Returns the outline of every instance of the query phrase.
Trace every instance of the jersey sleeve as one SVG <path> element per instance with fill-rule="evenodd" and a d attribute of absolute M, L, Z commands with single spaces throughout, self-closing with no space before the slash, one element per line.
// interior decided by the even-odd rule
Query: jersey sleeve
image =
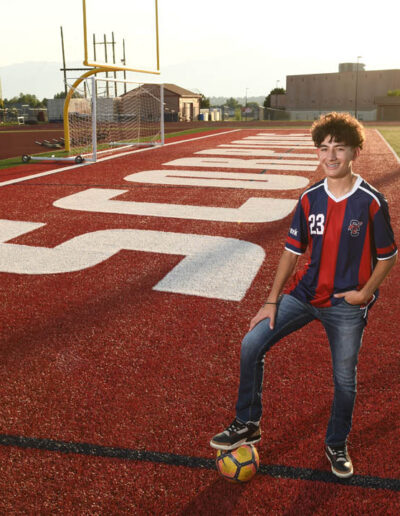
<path fill-rule="evenodd" d="M 379 200 L 381 205 L 373 209 L 373 226 L 376 257 L 379 260 L 385 260 L 390 258 L 397 253 L 397 246 L 395 242 L 393 230 L 391 226 L 388 205 L 386 200 L 382 195 Z"/>
<path fill-rule="evenodd" d="M 307 220 L 305 211 L 307 211 L 308 201 L 307 197 L 303 197 L 298 203 L 291 223 L 286 241 L 285 248 L 295 254 L 300 255 L 306 251 L 309 240 Z"/>

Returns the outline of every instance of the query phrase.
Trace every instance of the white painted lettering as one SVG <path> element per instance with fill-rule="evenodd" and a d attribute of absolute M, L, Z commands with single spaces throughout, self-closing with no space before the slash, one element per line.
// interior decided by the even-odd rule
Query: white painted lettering
<path fill-rule="evenodd" d="M 57 274 L 83 270 L 96 265 L 110 258 L 123 249 L 135 251 L 171 254 L 185 256 L 153 289 L 159 291 L 237 301 L 242 299 L 250 286 L 264 259 L 265 253 L 261 247 L 252 243 L 232 238 L 145 230 L 122 229 L 102 230 L 80 235 L 52 248 L 5 243 L 9 240 L 45 225 L 40 223 L 0 220 L 0 272 L 20 274 Z"/>
<path fill-rule="evenodd" d="M 255 159 L 223 158 L 190 157 L 186 158 L 180 158 L 163 164 L 163 165 L 188 167 L 227 168 L 256 169 L 282 170 L 297 171 L 315 171 L 317 167 L 316 165 L 297 165 L 289 160 L 279 160 L 274 163 L 274 160 L 262 159 Z"/>
<path fill-rule="evenodd" d="M 232 208 L 156 203 L 110 200 L 129 191 L 121 190 L 92 188 L 60 199 L 54 202 L 54 206 L 66 209 L 93 212 L 109 213 L 176 218 L 181 218 L 193 220 L 201 220 L 250 223 L 268 222 L 278 220 L 287 216 L 294 208 L 296 201 L 291 199 L 259 198 L 249 198 L 240 208 Z"/>

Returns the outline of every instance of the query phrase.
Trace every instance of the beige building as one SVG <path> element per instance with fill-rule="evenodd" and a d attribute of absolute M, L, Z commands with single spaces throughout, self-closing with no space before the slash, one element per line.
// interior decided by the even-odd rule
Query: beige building
<path fill-rule="evenodd" d="M 172 119 L 176 113 L 177 120 L 188 121 L 197 120 L 200 113 L 200 105 L 201 95 L 190 91 L 176 85 L 167 83 L 168 84 L 164 84 L 164 96 L 166 119 L 167 120 L 170 113 Z"/>
<path fill-rule="evenodd" d="M 388 90 L 400 89 L 400 69 L 366 71 L 362 63 L 341 63 L 339 67 L 339 72 L 335 73 L 299 75 L 289 75 L 286 79 L 286 85 L 285 106 L 287 110 L 292 112 L 291 118 L 300 118 L 308 112 L 307 118 L 315 118 L 322 112 L 335 110 L 356 113 L 359 118 L 365 120 L 376 120 L 378 116 L 378 107 L 375 101 L 376 97 L 386 97 Z"/>
<path fill-rule="evenodd" d="M 377 106 L 377 120 L 384 121 L 400 121 L 400 97 L 396 96 L 386 96 L 384 97 L 376 97 L 375 102 Z"/>

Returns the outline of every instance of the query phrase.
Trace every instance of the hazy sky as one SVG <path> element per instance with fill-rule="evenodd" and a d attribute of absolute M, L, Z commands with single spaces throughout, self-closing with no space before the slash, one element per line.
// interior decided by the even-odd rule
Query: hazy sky
<path fill-rule="evenodd" d="M 362 0 L 339 0 L 335 2 L 287 0 L 283 2 L 263 0 L 201 0 L 159 0 L 161 82 L 173 82 L 190 89 L 195 89 L 209 96 L 246 96 L 265 95 L 277 85 L 285 87 L 286 76 L 292 74 L 337 72 L 339 62 L 356 62 L 359 55 L 367 70 L 377 69 L 400 68 L 400 59 L 398 37 L 398 16 L 390 0 L 383 0 L 370 7 Z M 67 64 L 83 62 L 82 0 L 39 0 L 20 0 L 16 2 L 6 2 L 2 9 L 2 21 L 0 33 L 0 72 L 4 87 L 7 79 L 1 67 L 28 61 L 49 61 L 61 64 L 60 26 L 63 26 Z M 105 31 L 110 39 L 113 30 L 117 44 L 117 60 L 122 58 L 122 38 L 126 38 L 126 52 L 128 60 L 135 66 L 155 66 L 153 47 L 154 37 L 153 0 L 87 0 L 89 39 L 94 31 L 99 42 Z M 29 76 L 26 85 L 21 85 L 20 91 L 29 91 Z M 98 45 L 98 53 L 103 54 L 105 48 Z M 110 61 L 112 47 L 108 47 Z"/>

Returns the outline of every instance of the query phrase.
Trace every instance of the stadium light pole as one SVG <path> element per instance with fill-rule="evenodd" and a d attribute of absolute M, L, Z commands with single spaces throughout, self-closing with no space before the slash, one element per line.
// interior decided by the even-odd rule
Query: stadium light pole
<path fill-rule="evenodd" d="M 247 122 L 247 93 L 249 88 L 245 88 L 245 119 Z"/>
<path fill-rule="evenodd" d="M 357 56 L 357 62 L 356 75 L 355 94 L 355 111 L 354 109 L 355 114 L 355 118 L 357 119 L 358 113 L 357 105 L 358 101 L 358 81 L 359 63 L 359 59 L 363 58 L 361 57 L 363 56 Z"/>
<path fill-rule="evenodd" d="M 277 110 L 278 106 L 278 93 L 279 92 L 275 91 L 275 107 Z M 279 86 L 278 86 L 280 82 L 280 80 L 276 80 L 276 86 L 275 90 L 277 90 Z"/>
<path fill-rule="evenodd" d="M 65 95 L 66 97 L 68 92 L 67 79 L 66 70 L 65 51 L 64 44 L 63 29 L 61 25 L 60 29 L 61 35 L 62 59 L 63 61 L 64 77 L 64 87 Z"/>

